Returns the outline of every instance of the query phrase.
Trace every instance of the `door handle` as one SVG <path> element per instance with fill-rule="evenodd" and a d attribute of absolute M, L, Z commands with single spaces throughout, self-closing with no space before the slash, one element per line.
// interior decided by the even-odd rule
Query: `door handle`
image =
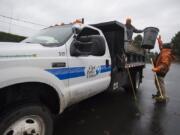
<path fill-rule="evenodd" d="M 110 60 L 106 59 L 106 67 L 109 67 L 109 61 Z"/>
<path fill-rule="evenodd" d="M 66 63 L 64 62 L 54 62 L 53 64 L 52 62 L 52 67 L 65 67 L 66 65 Z"/>

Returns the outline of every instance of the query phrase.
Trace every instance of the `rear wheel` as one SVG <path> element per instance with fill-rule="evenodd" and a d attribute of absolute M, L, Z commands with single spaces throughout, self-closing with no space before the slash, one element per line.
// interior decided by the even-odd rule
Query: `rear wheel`
<path fill-rule="evenodd" d="M 12 109 L 7 109 L 5 114 L 3 114 L 1 115 L 0 124 L 0 135 L 52 135 L 53 129 L 53 121 L 51 115 L 49 111 L 45 106 L 41 105 L 28 104 L 24 104 L 24 105 L 19 106 Z"/>

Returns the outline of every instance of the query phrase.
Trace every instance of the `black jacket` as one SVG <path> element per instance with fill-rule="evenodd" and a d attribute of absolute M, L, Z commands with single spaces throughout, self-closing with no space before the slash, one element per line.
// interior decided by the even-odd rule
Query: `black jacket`
<path fill-rule="evenodd" d="M 133 32 L 136 33 L 142 33 L 143 31 L 144 30 L 140 30 L 136 29 L 133 25 L 127 25 L 126 23 L 125 27 L 126 26 L 127 35 L 127 39 L 130 40 L 132 40 Z"/>

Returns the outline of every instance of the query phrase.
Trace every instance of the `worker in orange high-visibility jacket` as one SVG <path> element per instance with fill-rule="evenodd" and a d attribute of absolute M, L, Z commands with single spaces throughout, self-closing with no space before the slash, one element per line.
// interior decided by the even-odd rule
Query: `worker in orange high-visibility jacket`
<path fill-rule="evenodd" d="M 160 50 L 160 52 L 158 56 L 156 58 L 154 62 L 154 66 L 155 65 L 153 69 L 151 70 L 157 74 L 157 78 L 159 82 L 159 86 L 158 87 L 158 83 L 156 79 L 155 80 L 155 84 L 157 89 L 157 93 L 156 95 L 152 95 L 154 99 L 156 99 L 158 101 L 166 101 L 167 99 L 165 87 L 164 79 L 166 75 L 170 68 L 170 66 L 172 62 L 175 58 L 175 57 L 172 52 L 172 46 L 174 46 L 170 43 L 165 43 L 164 45 L 161 39 L 161 36 L 160 36 L 157 38 Z M 162 98 L 160 95 L 160 89 L 162 92 Z"/>

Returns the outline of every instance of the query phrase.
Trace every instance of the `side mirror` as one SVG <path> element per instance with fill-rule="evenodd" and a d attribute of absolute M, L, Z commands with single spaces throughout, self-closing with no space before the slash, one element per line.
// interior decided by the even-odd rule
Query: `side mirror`
<path fill-rule="evenodd" d="M 83 42 L 75 40 L 74 40 L 71 45 L 70 52 L 71 55 L 74 56 L 87 56 L 91 54 L 91 47 L 93 43 L 91 42 Z"/>
<path fill-rule="evenodd" d="M 79 38 L 74 40 L 71 45 L 70 52 L 71 55 L 74 56 L 86 56 L 90 55 L 97 56 L 103 56 L 105 53 L 105 41 L 103 37 L 99 35 L 92 35 L 90 36 L 85 36 L 79 37 Z"/>

